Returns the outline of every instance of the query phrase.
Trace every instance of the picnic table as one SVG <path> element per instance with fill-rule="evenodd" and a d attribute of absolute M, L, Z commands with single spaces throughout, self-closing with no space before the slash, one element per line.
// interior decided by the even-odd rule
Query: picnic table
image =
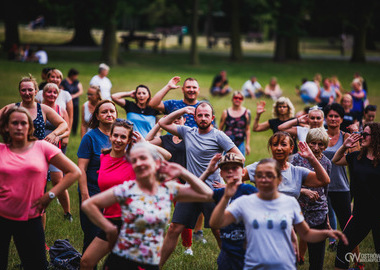
<path fill-rule="evenodd" d="M 158 44 L 161 39 L 156 35 L 145 35 L 127 34 L 129 35 L 125 35 L 121 36 L 122 42 L 122 44 L 126 50 L 129 50 L 130 48 L 130 44 L 133 42 L 137 42 L 138 46 L 140 49 L 144 49 L 147 42 L 153 42 L 153 52 L 158 52 Z"/>

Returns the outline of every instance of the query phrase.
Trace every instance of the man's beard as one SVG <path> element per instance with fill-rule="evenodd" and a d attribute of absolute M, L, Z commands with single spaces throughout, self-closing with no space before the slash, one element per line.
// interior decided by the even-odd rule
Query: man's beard
<path fill-rule="evenodd" d="M 201 126 L 200 124 L 197 124 L 198 128 L 202 130 L 205 130 L 209 128 L 211 124 L 210 122 L 209 124 Z"/>

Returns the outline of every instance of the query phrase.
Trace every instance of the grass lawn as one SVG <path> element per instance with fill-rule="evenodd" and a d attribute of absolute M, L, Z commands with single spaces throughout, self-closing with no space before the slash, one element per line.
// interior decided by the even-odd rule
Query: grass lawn
<path fill-rule="evenodd" d="M 251 75 L 255 75 L 263 86 L 267 83 L 272 76 L 276 76 L 286 96 L 292 100 L 297 110 L 303 109 L 304 105 L 296 95 L 294 89 L 295 85 L 300 85 L 301 78 L 306 77 L 311 79 L 315 73 L 320 73 L 324 76 L 337 75 L 345 90 L 349 91 L 351 82 L 354 72 L 359 71 L 367 81 L 369 89 L 369 99 L 371 104 L 380 104 L 380 63 L 372 62 L 365 64 L 354 64 L 343 61 L 333 60 L 304 60 L 299 62 L 275 63 L 270 58 L 258 57 L 245 57 L 241 63 L 233 63 L 229 61 L 227 56 L 201 53 L 200 58 L 201 63 L 198 67 L 189 65 L 189 55 L 185 52 L 161 54 L 153 54 L 149 51 L 133 51 L 128 53 L 122 52 L 123 65 L 111 68 L 109 76 L 113 84 L 112 92 L 124 91 L 133 89 L 139 84 L 146 84 L 155 93 L 165 85 L 170 78 L 176 75 L 180 76 L 183 80 L 187 77 L 193 77 L 198 80 L 201 88 L 200 99 L 207 98 L 214 105 L 218 124 L 223 110 L 231 105 L 231 96 L 220 98 L 210 96 L 208 90 L 214 76 L 222 69 L 227 70 L 230 84 L 233 88 L 238 90 Z M 79 221 L 79 207 L 76 183 L 70 189 L 71 208 L 74 219 L 73 223 L 68 223 L 63 220 L 62 208 L 54 200 L 47 210 L 47 218 L 46 237 L 48 245 L 53 245 L 55 239 L 67 238 L 81 252 L 83 236 Z M 47 49 L 49 56 L 49 66 L 58 68 L 66 75 L 69 69 L 73 67 L 80 71 L 80 80 L 86 89 L 92 76 L 97 73 L 100 55 L 98 51 L 78 51 L 52 49 Z M 3 54 L 0 61 L 0 108 L 9 103 L 19 101 L 18 88 L 18 83 L 21 77 L 30 73 L 40 82 L 40 74 L 43 66 L 33 63 L 7 62 Z M 207 244 L 193 243 L 194 257 L 189 257 L 182 255 L 184 250 L 180 243 L 164 269 L 216 269 L 216 258 L 218 254 L 218 249 L 210 231 L 206 229 Z M 252 152 L 247 158 L 246 165 L 270 155 L 265 146 L 272 131 L 258 133 L 252 133 L 250 143 Z M 76 153 L 80 140 L 80 135 L 71 136 L 67 154 L 76 163 Z M 373 253 L 374 249 L 371 235 L 360 245 L 361 253 Z M 13 246 L 9 256 L 10 269 L 14 268 L 20 261 Z M 335 254 L 327 251 L 325 259 L 325 269 L 332 269 Z M 178 99 L 183 98 L 180 89 L 171 91 L 165 99 Z M 267 99 L 267 110 L 262 116 L 261 121 L 270 119 L 272 102 Z M 244 105 L 254 113 L 256 108 L 256 100 L 246 100 Z M 373 263 L 366 263 L 366 269 L 375 269 L 377 265 Z M 125 112 L 119 107 L 119 117 L 125 117 Z M 85 102 L 86 95 L 81 95 L 81 105 Z M 308 269 L 307 263 L 299 269 Z"/>

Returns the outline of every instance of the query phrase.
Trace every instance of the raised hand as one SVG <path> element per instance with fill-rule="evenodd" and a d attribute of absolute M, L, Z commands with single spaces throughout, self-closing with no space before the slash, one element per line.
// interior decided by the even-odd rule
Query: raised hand
<path fill-rule="evenodd" d="M 343 144 L 345 146 L 343 147 L 350 148 L 355 147 L 357 142 L 362 138 L 362 135 L 359 133 L 353 133 L 348 137 L 347 137 Z"/>
<path fill-rule="evenodd" d="M 265 109 L 265 105 L 266 105 L 265 101 L 261 101 L 257 103 L 256 113 L 259 115 L 260 115 L 266 111 Z"/>
<path fill-rule="evenodd" d="M 143 136 L 138 132 L 137 131 L 133 131 L 132 136 L 132 141 L 133 143 L 144 142 L 145 140 Z"/>
<path fill-rule="evenodd" d="M 159 173 L 165 174 L 167 176 L 165 180 L 169 181 L 174 179 L 180 177 L 185 169 L 185 168 L 180 165 L 176 163 L 166 161 L 162 161 L 159 169 Z"/>
<path fill-rule="evenodd" d="M 172 78 L 171 79 L 168 83 L 167 86 L 171 89 L 175 89 L 180 88 L 180 86 L 176 84 L 180 82 L 181 78 L 178 76 L 176 76 Z"/>
<path fill-rule="evenodd" d="M 303 115 L 297 118 L 298 119 L 298 123 L 301 124 L 309 124 L 309 121 L 308 114 L 304 114 L 306 115 Z"/>
<path fill-rule="evenodd" d="M 218 163 L 222 156 L 222 154 L 220 153 L 218 153 L 213 156 L 213 157 L 210 161 L 206 170 L 209 174 L 213 174 L 218 168 Z"/>
<path fill-rule="evenodd" d="M 184 113 L 186 114 L 195 115 L 195 107 L 189 106 L 188 106 L 184 108 Z"/>
<path fill-rule="evenodd" d="M 230 198 L 234 196 L 240 184 L 240 180 L 238 176 L 235 177 L 227 182 L 225 187 L 224 196 L 228 198 Z"/>
<path fill-rule="evenodd" d="M 220 182 L 216 181 L 215 180 L 212 184 L 212 186 L 216 189 L 221 188 L 225 188 L 226 186 L 227 185 Z"/>
<path fill-rule="evenodd" d="M 310 148 L 306 142 L 299 142 L 298 147 L 299 145 L 299 152 L 298 152 L 300 155 L 302 157 L 309 160 L 313 158 L 314 158 L 313 152 L 312 152 Z"/>

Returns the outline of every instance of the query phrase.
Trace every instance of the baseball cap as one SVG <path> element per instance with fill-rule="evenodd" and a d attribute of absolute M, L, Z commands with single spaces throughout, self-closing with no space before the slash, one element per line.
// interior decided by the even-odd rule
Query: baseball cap
<path fill-rule="evenodd" d="M 99 66 L 100 69 L 104 69 L 108 70 L 111 68 L 109 66 L 104 63 L 101 63 Z"/>
<path fill-rule="evenodd" d="M 218 165 L 219 167 L 219 168 L 226 164 L 230 163 L 234 163 L 240 165 L 242 167 L 244 167 L 244 163 L 242 158 L 241 156 L 234 153 L 228 153 L 222 157 Z"/>

